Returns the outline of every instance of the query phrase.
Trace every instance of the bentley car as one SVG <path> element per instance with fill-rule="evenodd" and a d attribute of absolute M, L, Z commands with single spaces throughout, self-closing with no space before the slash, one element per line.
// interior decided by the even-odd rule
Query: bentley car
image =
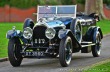
<path fill-rule="evenodd" d="M 96 26 L 96 22 L 100 20 L 97 14 L 93 13 L 89 15 L 79 12 L 79 13 L 76 12 L 77 6 L 75 5 L 59 5 L 57 6 L 38 6 L 36 16 L 37 14 L 37 23 L 34 24 L 33 20 L 29 18 L 26 18 L 23 25 L 23 31 L 18 30 L 17 31 L 15 26 L 13 26 L 12 30 L 10 30 L 6 33 L 6 37 L 9 39 L 8 46 L 8 54 L 9 60 L 12 66 L 15 67 L 20 66 L 21 63 L 23 58 L 38 58 L 36 59 L 45 58 L 58 58 L 60 63 L 62 67 L 66 67 L 70 64 L 72 57 L 72 53 L 80 52 L 83 53 L 92 53 L 93 57 L 98 57 L 100 56 L 101 48 L 101 40 L 103 37 L 103 35 L 100 27 Z"/>

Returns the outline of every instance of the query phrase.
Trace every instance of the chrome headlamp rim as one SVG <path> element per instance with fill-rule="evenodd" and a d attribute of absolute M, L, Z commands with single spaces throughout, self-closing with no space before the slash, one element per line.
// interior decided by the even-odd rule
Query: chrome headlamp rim
<path fill-rule="evenodd" d="M 31 28 L 30 27 L 26 27 L 25 29 L 24 27 L 23 33 L 23 37 L 26 39 L 31 39 L 33 34 L 33 32 Z"/>
<path fill-rule="evenodd" d="M 53 39 L 54 38 L 56 34 L 56 30 L 53 28 L 47 28 L 45 31 L 45 36 L 49 39 Z"/>

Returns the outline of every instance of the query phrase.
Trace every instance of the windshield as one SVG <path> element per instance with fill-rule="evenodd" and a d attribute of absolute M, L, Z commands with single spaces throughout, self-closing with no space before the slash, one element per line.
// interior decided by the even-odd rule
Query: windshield
<path fill-rule="evenodd" d="M 56 7 L 44 6 L 40 6 L 39 9 L 39 14 L 56 14 Z"/>
<path fill-rule="evenodd" d="M 61 5 L 63 6 L 38 6 L 37 20 L 43 17 L 53 17 L 57 16 L 58 17 L 63 17 L 61 16 L 66 17 L 76 17 L 76 5 L 63 5 L 65 6 Z"/>
<path fill-rule="evenodd" d="M 75 7 L 71 6 L 67 7 L 66 6 L 64 7 L 58 7 L 57 10 L 57 14 L 74 14 L 75 12 Z"/>

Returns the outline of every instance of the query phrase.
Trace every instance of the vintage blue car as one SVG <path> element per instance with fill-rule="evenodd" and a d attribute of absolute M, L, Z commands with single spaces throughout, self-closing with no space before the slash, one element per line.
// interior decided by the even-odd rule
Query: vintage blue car
<path fill-rule="evenodd" d="M 35 25 L 32 19 L 28 18 L 24 21 L 23 31 L 17 30 L 16 29 L 14 26 L 13 29 L 8 31 L 6 36 L 9 40 L 8 45 L 8 55 L 11 65 L 15 67 L 20 66 L 21 63 L 23 58 L 39 58 L 37 59 L 44 58 L 55 58 L 55 57 L 59 58 L 60 63 L 62 67 L 66 67 L 70 64 L 72 57 L 72 53 L 75 53 L 81 51 L 81 53 L 87 53 L 92 52 L 92 54 L 94 57 L 98 57 L 100 56 L 101 48 L 101 39 L 103 38 L 103 34 L 102 33 L 101 28 L 96 26 L 96 22 L 99 21 L 99 17 L 94 13 L 90 14 L 91 15 L 86 15 L 82 13 L 76 13 L 76 5 L 61 5 L 57 6 L 38 6 L 37 18 L 37 22 Z"/>

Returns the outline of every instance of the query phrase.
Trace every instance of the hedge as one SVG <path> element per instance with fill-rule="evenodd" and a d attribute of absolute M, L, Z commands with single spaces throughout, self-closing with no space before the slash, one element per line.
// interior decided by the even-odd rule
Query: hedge
<path fill-rule="evenodd" d="M 0 7 L 2 7 L 6 5 L 7 4 L 13 7 L 23 8 L 27 8 L 39 5 L 57 5 L 61 4 L 66 5 L 74 4 L 72 0 L 0 0 Z M 85 0 L 76 0 L 76 3 L 85 4 Z M 110 0 L 103 0 L 105 4 L 109 5 L 110 4 Z"/>
<path fill-rule="evenodd" d="M 110 0 L 103 0 L 104 3 L 108 5 L 110 5 Z"/>
<path fill-rule="evenodd" d="M 27 8 L 35 6 L 37 6 L 37 5 L 39 2 L 39 0 L 0 0 L 0 7 L 2 7 L 6 5 L 7 4 L 13 7 L 23 8 Z"/>

